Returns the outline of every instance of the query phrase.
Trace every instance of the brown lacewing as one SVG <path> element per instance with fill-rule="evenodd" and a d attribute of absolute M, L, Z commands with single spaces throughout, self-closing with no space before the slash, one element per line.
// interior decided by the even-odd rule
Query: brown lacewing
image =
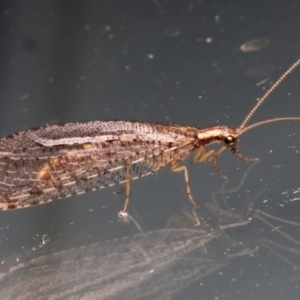
<path fill-rule="evenodd" d="M 249 161 L 257 160 L 244 157 L 237 149 L 237 138 L 247 131 L 255 127 L 272 122 L 292 120 L 300 120 L 300 117 L 285 117 L 266 120 L 245 127 L 254 113 L 270 94 L 282 81 L 289 74 L 300 64 L 300 58 L 281 76 L 257 103 L 237 129 L 222 125 L 201 129 L 196 127 L 173 125 L 163 125 L 139 122 L 121 121 L 96 121 L 81 123 L 69 123 L 62 125 L 52 125 L 30 130 L 22 131 L 0 140 L 0 210 L 5 210 L 29 207 L 33 205 L 45 203 L 58 199 L 80 194 L 119 184 L 124 184 L 126 198 L 121 215 L 126 215 L 129 203 L 131 181 L 150 174 L 168 165 L 173 172 L 183 172 L 187 194 L 190 201 L 195 207 L 199 206 L 191 194 L 187 167 L 177 165 L 195 150 L 194 163 L 201 163 L 213 162 L 214 168 L 218 174 L 224 177 L 217 167 L 217 157 L 228 148 L 234 154 L 240 158 Z M 212 150 L 206 152 L 206 146 L 216 142 L 225 144 L 218 152 Z"/>

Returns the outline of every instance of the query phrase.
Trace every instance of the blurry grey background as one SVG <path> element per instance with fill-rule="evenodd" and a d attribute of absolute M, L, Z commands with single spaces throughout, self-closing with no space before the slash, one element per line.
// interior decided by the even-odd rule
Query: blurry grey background
<path fill-rule="evenodd" d="M 279 0 L 247 1 L 120 0 L 100 1 L 10 1 L 0 2 L 0 137 L 22 130 L 47 124 L 92 120 L 136 120 L 169 124 L 195 125 L 205 127 L 217 124 L 225 124 L 236 128 L 274 80 L 299 57 L 300 2 Z M 133 229 L 130 224 L 120 224 L 117 215 L 125 197 L 113 195 L 114 188 L 28 209 L 0 213 L 0 259 L 4 265 L 8 256 L 15 255 L 19 261 L 35 252 L 44 253 L 131 233 Z M 261 162 L 253 168 L 241 189 L 229 198 L 240 204 L 266 188 L 256 201 L 259 208 L 299 222 L 299 203 L 293 200 L 299 187 L 299 124 L 286 122 L 258 128 L 241 137 L 239 150 L 247 157 L 260 157 Z M 297 299 L 300 273 L 266 250 L 254 260 L 248 257 L 234 261 L 222 270 L 194 284 L 184 295 L 191 299 L 233 299 Z M 169 215 L 180 212 L 182 206 L 190 208 L 184 188 L 182 174 L 172 174 L 167 168 L 157 174 L 132 183 L 132 210 L 136 211 L 149 228 L 162 228 Z M 300 95 L 299 78 L 300 70 L 296 70 L 264 104 L 250 122 L 281 116 L 300 116 Z M 187 160 L 193 194 L 201 205 L 210 200 L 213 192 L 220 189 L 224 181 L 214 171 L 211 165 L 194 165 Z M 249 164 L 225 152 L 219 159 L 219 168 L 229 179 L 228 187 L 236 186 Z M 269 39 L 269 46 L 251 52 L 241 52 L 240 45 L 258 38 Z M 247 232 L 247 228 L 237 240 L 247 237 L 251 241 L 255 241 L 255 232 Z"/>

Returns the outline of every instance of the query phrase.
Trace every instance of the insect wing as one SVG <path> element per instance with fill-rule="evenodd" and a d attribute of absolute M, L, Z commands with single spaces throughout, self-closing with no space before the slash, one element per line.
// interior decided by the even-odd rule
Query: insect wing
<path fill-rule="evenodd" d="M 164 229 L 102 242 L 90 245 L 52 253 L 39 257 L 34 258 L 28 261 L 10 265 L 8 261 L 1 267 L 0 280 L 0 299 L 37 299 L 45 296 L 52 299 L 124 299 L 123 294 L 134 295 L 134 300 L 141 293 L 148 293 L 148 289 L 143 291 L 135 287 L 145 284 L 151 285 L 151 280 L 161 272 L 171 273 L 166 270 L 177 262 L 184 256 L 219 236 L 210 230 L 192 229 Z M 164 280 L 159 288 L 162 292 L 166 292 L 168 282 Z M 207 260 L 206 263 L 215 265 L 217 263 Z M 190 266 L 186 263 L 185 270 Z M 4 271 L 5 265 L 8 265 Z"/>

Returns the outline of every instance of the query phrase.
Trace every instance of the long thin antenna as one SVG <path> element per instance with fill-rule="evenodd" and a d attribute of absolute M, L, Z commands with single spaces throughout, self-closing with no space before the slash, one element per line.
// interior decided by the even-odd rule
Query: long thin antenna
<path fill-rule="evenodd" d="M 238 130 L 238 134 L 241 135 L 245 133 L 247 131 L 259 126 L 270 123 L 274 122 L 283 121 L 300 121 L 300 117 L 277 117 L 279 118 L 275 118 L 262 121 L 258 122 L 248 126 L 248 127 L 243 128 L 239 128 Z"/>
<path fill-rule="evenodd" d="M 294 64 L 290 66 L 286 72 L 281 76 L 280 77 L 271 87 L 263 96 L 254 107 L 246 117 L 239 128 L 238 127 L 238 131 L 242 131 L 242 130 L 246 125 L 250 119 L 259 107 L 268 97 L 280 84 L 295 68 L 299 66 L 300 62 L 300 59 L 298 59 Z"/>

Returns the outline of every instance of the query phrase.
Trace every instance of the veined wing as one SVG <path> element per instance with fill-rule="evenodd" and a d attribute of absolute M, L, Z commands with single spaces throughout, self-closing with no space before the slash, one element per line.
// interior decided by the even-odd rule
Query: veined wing
<path fill-rule="evenodd" d="M 201 247 L 220 235 L 209 228 L 205 229 L 164 229 L 102 242 L 77 248 L 52 253 L 10 266 L 5 270 L 0 271 L 0 299 L 37 299 L 45 297 L 53 299 L 138 299 L 139 294 L 147 295 L 155 283 L 163 293 L 167 293 L 167 286 L 171 284 L 173 279 L 169 276 L 158 282 L 155 277 L 179 262 L 184 256 Z M 216 261 L 209 258 L 203 258 L 199 269 L 207 268 L 207 264 L 216 265 Z M 188 272 L 189 265 L 184 268 Z M 165 273 L 170 273 L 174 270 L 170 270 Z M 188 285 L 188 279 L 184 283 Z M 122 298 L 123 293 L 127 296 Z M 184 286 L 183 282 L 179 286 Z"/>
<path fill-rule="evenodd" d="M 85 144 L 85 149 L 67 146 L 61 149 L 56 149 L 49 158 L 43 149 L 34 153 L 11 153 L 7 154 L 3 151 L 0 155 L 0 209 L 8 209 L 19 208 L 41 203 L 49 202 L 53 200 L 83 193 L 90 191 L 97 190 L 124 182 L 129 179 L 126 176 L 127 168 L 130 173 L 130 180 L 134 180 L 152 173 L 161 167 L 173 160 L 189 154 L 193 147 L 189 144 L 181 146 L 175 145 L 171 147 L 162 144 L 158 145 L 153 143 L 146 148 L 137 143 L 126 146 L 121 146 L 116 143 L 110 147 L 103 147 L 99 144 Z"/>
<path fill-rule="evenodd" d="M 33 130 L 24 131 L 0 140 L 0 209 L 8 209 L 19 208 L 45 202 L 111 186 L 121 183 L 127 180 L 133 180 L 149 174 L 171 162 L 178 161 L 186 157 L 195 147 L 190 139 L 184 136 L 175 126 L 171 132 L 167 132 L 164 126 L 121 121 L 113 122 L 95 121 L 97 122 L 76 123 L 48 126 Z M 125 176 L 129 170 L 130 176 Z M 158 134 L 160 139 L 155 140 Z"/>
<path fill-rule="evenodd" d="M 69 145 L 89 143 L 95 143 L 111 141 L 121 141 L 123 142 L 136 140 L 139 141 L 159 141 L 165 143 L 173 143 L 182 140 L 186 140 L 187 136 L 185 134 L 186 128 L 183 132 L 180 127 L 146 123 L 140 122 L 116 121 L 90 121 L 92 122 L 76 123 L 68 123 L 61 125 L 53 125 L 42 127 L 35 130 L 26 131 L 29 137 L 36 142 L 44 146 Z"/>

